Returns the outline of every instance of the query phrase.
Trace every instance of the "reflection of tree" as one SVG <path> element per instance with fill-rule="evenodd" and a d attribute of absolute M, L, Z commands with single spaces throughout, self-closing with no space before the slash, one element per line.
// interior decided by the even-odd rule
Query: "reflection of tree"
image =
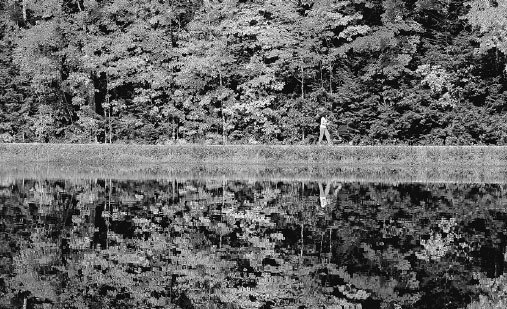
<path fill-rule="evenodd" d="M 327 208 L 319 207 L 319 183 L 292 183 L 205 181 L 163 181 L 123 182 L 98 180 L 94 181 L 15 181 L 0 190 L 0 226 L 8 238 L 0 241 L 14 250 L 0 252 L 7 266 L 0 267 L 5 285 L 0 304 L 15 302 L 19 304 L 51 303 L 70 308 L 112 308 L 116 307 L 173 308 L 189 305 L 199 308 L 222 308 L 234 306 L 241 308 L 290 308 L 301 305 L 311 308 L 358 304 L 384 308 L 436 308 L 447 302 L 451 308 L 471 306 L 502 304 L 496 287 L 503 287 L 506 213 L 501 207 L 506 195 L 501 187 L 484 185 L 411 185 L 344 184 Z"/>
<path fill-rule="evenodd" d="M 499 237 L 500 228 L 490 236 L 485 230 L 472 232 L 469 223 L 470 217 L 479 217 L 492 212 L 485 209 L 478 209 L 475 205 L 485 205 L 476 199 L 480 195 L 482 200 L 492 201 L 488 190 L 497 193 L 495 187 L 480 188 L 478 193 L 473 186 L 435 186 L 428 188 L 413 185 L 396 188 L 369 187 L 369 190 L 360 194 L 363 198 L 357 201 L 353 195 L 343 206 L 344 229 L 340 232 L 343 244 L 336 248 L 336 262 L 345 260 L 347 265 L 346 271 L 353 276 L 366 273 L 370 276 L 377 274 L 385 281 L 391 277 L 398 281 L 393 291 L 407 300 L 387 298 L 377 293 L 378 289 L 371 289 L 373 297 L 394 305 L 404 305 L 409 307 L 436 308 L 445 302 L 454 306 L 464 305 L 474 292 L 467 284 L 471 279 L 471 273 L 479 267 L 477 256 L 480 246 L 484 250 L 484 240 L 482 245 L 476 246 L 474 238 L 482 238 Z M 488 223 L 493 226 L 500 224 L 502 220 L 492 220 Z M 462 195 L 470 197 L 463 200 Z M 412 293 L 413 297 L 406 298 Z"/>
<path fill-rule="evenodd" d="M 485 309 L 506 308 L 507 304 L 507 276 L 503 274 L 496 278 L 488 278 L 481 274 L 475 274 L 474 276 L 479 282 L 477 286 L 481 293 L 478 300 L 474 301 L 467 306 L 467 309 Z"/>

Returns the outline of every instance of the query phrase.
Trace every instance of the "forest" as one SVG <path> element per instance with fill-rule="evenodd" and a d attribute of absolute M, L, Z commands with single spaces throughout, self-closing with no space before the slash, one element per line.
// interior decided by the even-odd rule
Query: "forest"
<path fill-rule="evenodd" d="M 506 70 L 507 0 L 343 0 L 6 0 L 0 2 L 0 142 L 181 144 L 186 143 L 221 144 L 311 144 L 317 140 L 320 115 L 329 113 L 333 138 L 343 131 L 354 144 L 451 145 L 503 145 L 507 143 L 507 97 Z"/>

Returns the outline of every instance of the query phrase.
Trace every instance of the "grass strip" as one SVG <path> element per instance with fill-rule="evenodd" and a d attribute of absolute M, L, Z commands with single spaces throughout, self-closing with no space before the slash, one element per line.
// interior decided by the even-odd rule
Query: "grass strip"
<path fill-rule="evenodd" d="M 0 162 L 53 162 L 80 164 L 112 163 L 133 164 L 164 164 L 168 163 L 219 164 L 227 163 L 244 164 L 370 164 L 395 165 L 449 165 L 502 166 L 507 165 L 507 146 L 351 146 L 339 145 L 335 146 L 295 145 L 194 145 L 133 145 L 111 144 L 0 144 Z"/>

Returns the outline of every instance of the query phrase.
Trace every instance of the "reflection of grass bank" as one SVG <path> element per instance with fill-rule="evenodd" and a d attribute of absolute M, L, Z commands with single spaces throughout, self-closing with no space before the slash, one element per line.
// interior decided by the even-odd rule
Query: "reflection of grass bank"
<path fill-rule="evenodd" d="M 429 164 L 452 165 L 486 165 L 490 166 L 507 165 L 507 146 L 397 146 L 324 146 L 238 145 L 222 146 L 200 145 L 173 145 L 169 146 L 155 145 L 81 144 L 0 144 L 0 162 L 51 162 L 88 164 L 107 163 L 140 163 L 144 164 L 181 163 L 226 163 L 249 164 L 312 164 L 316 163 L 337 164 L 395 164 L 424 166 Z"/>
<path fill-rule="evenodd" d="M 507 171 L 500 166 L 487 168 L 464 166 L 401 166 L 369 165 L 261 165 L 247 164 L 243 165 L 229 164 L 115 164 L 94 165 L 59 163 L 4 164 L 0 169 L 0 186 L 15 179 L 65 179 L 69 180 L 84 179 L 155 180 L 153 179 L 180 180 L 198 179 L 205 180 L 214 180 L 283 181 L 323 181 L 358 182 L 393 183 L 422 182 L 429 183 L 507 183 Z"/>

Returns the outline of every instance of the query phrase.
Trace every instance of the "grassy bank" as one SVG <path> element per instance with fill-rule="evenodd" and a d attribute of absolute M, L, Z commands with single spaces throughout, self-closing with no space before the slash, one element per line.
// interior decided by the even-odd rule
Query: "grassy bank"
<path fill-rule="evenodd" d="M 507 165 L 507 147 L 501 146 L 344 146 L 322 146 L 240 145 L 221 146 L 199 145 L 128 145 L 106 144 L 0 144 L 0 162 L 43 162 L 79 164 L 114 163 L 125 164 L 164 164 L 168 163 L 219 164 L 225 163 L 246 164 L 358 164 L 406 165 L 413 166 L 438 165 L 455 165 L 500 166 Z"/>

